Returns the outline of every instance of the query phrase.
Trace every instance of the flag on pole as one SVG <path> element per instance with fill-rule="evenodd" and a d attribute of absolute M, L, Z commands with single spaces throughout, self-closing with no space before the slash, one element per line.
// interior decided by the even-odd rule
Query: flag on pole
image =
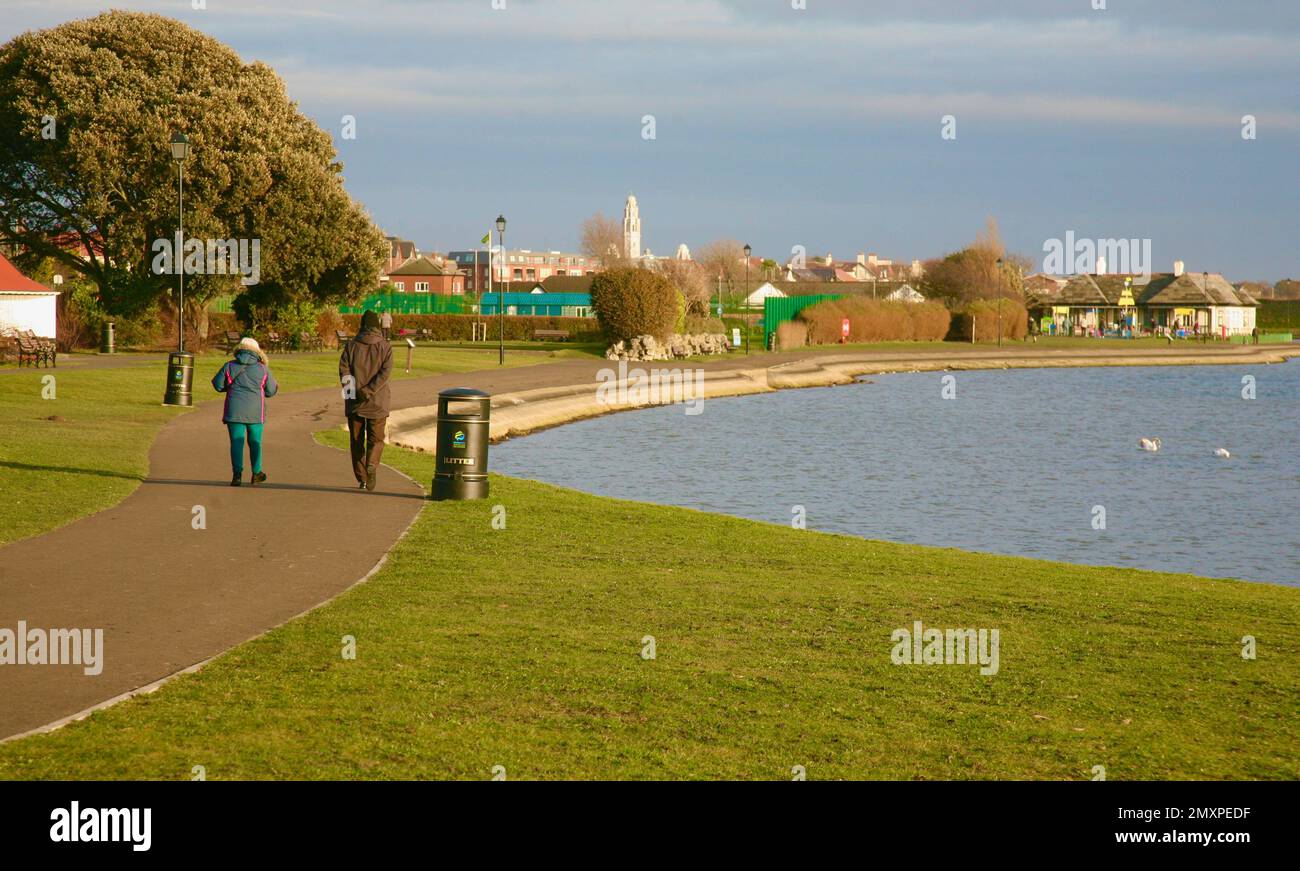
<path fill-rule="evenodd" d="M 491 233 L 490 232 L 487 234 L 480 240 L 481 244 L 485 244 L 485 245 L 490 243 L 490 237 Z"/>

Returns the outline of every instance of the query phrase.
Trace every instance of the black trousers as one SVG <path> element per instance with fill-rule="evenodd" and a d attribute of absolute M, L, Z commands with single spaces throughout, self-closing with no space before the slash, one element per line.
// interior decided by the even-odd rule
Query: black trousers
<path fill-rule="evenodd" d="M 349 415 L 347 420 L 350 440 L 350 448 L 354 474 L 358 483 L 366 483 L 368 469 L 376 469 L 380 463 L 384 445 L 387 418 L 369 419 Z"/>

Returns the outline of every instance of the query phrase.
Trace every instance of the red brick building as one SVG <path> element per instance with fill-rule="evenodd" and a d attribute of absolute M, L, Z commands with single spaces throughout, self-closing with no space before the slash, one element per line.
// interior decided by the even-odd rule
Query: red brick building
<path fill-rule="evenodd" d="M 458 269 L 455 263 L 449 260 L 435 259 L 425 256 L 417 256 L 389 273 L 384 289 L 399 293 L 433 293 L 447 295 L 463 294 L 466 289 L 466 275 Z"/>

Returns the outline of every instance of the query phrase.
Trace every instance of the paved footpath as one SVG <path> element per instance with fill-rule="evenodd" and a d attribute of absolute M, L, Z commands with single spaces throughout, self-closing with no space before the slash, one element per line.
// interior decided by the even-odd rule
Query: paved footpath
<path fill-rule="evenodd" d="M 0 627 L 15 628 L 19 619 L 32 628 L 104 629 L 103 673 L 88 677 L 76 666 L 0 667 L 0 739 L 45 726 L 191 667 L 332 598 L 369 573 L 425 505 L 420 487 L 389 469 L 381 470 L 377 493 L 357 491 L 346 454 L 315 444 L 311 433 L 342 424 L 341 400 L 335 388 L 281 395 L 269 400 L 264 452 L 268 484 L 230 489 L 227 440 L 216 399 L 164 426 L 151 450 L 149 478 L 120 504 L 55 531 L 0 548 Z M 440 389 L 464 385 L 496 393 L 595 382 L 597 371 L 611 364 L 599 359 L 571 359 L 535 366 L 428 377 L 393 382 L 393 408 L 433 405 Z M 985 361 L 1034 356 L 1057 360 L 1094 356 L 1079 349 L 1045 352 L 1026 346 L 1001 349 L 955 347 L 938 352 L 848 355 L 897 362 L 940 356 Z M 813 355 L 738 355 L 704 365 L 710 371 L 751 368 Z M 206 509 L 206 530 L 192 529 L 193 507 Z M 202 398 L 209 373 L 198 372 L 195 380 Z M 1222 357 L 1245 356 L 1244 349 L 1224 349 Z"/>

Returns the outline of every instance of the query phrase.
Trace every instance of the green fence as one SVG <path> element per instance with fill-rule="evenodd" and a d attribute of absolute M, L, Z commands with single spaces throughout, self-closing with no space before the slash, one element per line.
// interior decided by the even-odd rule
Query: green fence
<path fill-rule="evenodd" d="M 816 295 L 779 297 L 769 297 L 764 300 L 764 314 L 763 318 L 765 347 L 770 347 L 772 335 L 781 322 L 792 320 L 801 309 L 820 302 L 842 298 L 842 295 L 824 294 Z"/>
<path fill-rule="evenodd" d="M 1289 332 L 1262 332 L 1259 338 L 1259 343 L 1264 344 L 1291 343 L 1293 340 L 1293 334 Z M 1228 338 L 1230 342 L 1238 344 L 1252 344 L 1256 341 L 1252 335 L 1235 335 Z"/>
<path fill-rule="evenodd" d="M 339 305 L 340 314 L 360 314 L 368 309 L 378 312 L 386 311 L 396 314 L 463 314 L 467 309 L 463 295 L 449 295 L 429 293 L 377 293 L 369 295 L 360 305 Z"/>

